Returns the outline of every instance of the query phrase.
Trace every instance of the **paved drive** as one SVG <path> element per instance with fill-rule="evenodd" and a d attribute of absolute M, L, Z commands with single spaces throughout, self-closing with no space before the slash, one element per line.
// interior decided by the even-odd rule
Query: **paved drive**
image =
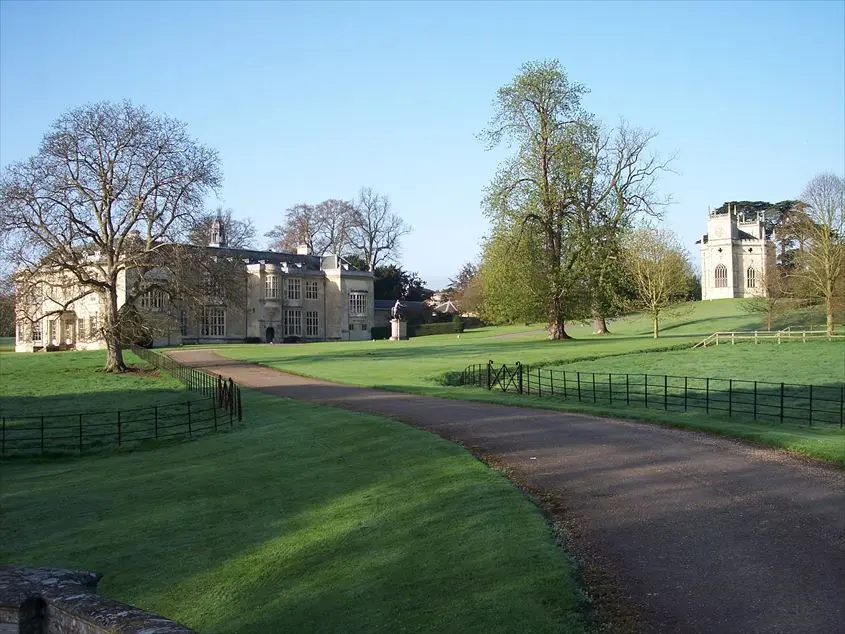
<path fill-rule="evenodd" d="M 513 469 L 514 478 L 564 501 L 566 522 L 574 527 L 594 563 L 605 570 L 624 598 L 637 608 L 644 632 L 783 633 L 845 633 L 845 471 L 802 461 L 777 452 L 753 448 L 725 439 L 649 425 L 581 415 L 435 398 L 353 387 L 289 375 L 268 368 L 227 360 L 205 350 L 173 353 L 176 358 L 234 378 L 239 383 L 277 395 L 396 418 L 473 447 Z"/>

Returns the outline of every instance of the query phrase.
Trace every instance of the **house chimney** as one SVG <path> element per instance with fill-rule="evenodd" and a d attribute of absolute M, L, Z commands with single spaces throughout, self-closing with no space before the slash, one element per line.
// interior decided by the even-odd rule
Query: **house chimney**
<path fill-rule="evenodd" d="M 311 255 L 310 250 L 307 244 L 301 244 L 297 246 L 297 254 L 300 255 Z"/>

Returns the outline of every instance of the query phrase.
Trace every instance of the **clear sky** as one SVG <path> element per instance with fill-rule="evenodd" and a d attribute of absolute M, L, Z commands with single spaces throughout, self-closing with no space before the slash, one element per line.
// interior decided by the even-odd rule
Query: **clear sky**
<path fill-rule="evenodd" d="M 404 242 L 402 264 L 438 288 L 479 252 L 478 244 L 488 227 L 479 202 L 502 154 L 486 152 L 476 136 L 489 120 L 494 93 L 529 60 L 558 58 L 572 79 L 592 89 L 584 104 L 609 124 L 623 116 L 633 124 L 660 132 L 654 147 L 664 153 L 677 152 L 676 174 L 665 178 L 660 186 L 676 200 L 665 222 L 680 235 L 697 263 L 696 238 L 704 232 L 707 208 L 731 199 L 778 200 L 799 196 L 804 184 L 819 171 L 845 172 L 845 2 L 536 3 L 520 2 L 325 3 L 263 2 L 1 2 L 0 7 L 0 164 L 32 156 L 51 122 L 68 109 L 91 101 L 128 99 L 186 122 L 195 138 L 220 151 L 225 178 L 217 203 L 234 209 L 236 216 L 253 218 L 261 235 L 281 220 L 285 209 L 297 203 L 351 197 L 365 184 L 391 197 L 395 210 L 414 227 Z"/>

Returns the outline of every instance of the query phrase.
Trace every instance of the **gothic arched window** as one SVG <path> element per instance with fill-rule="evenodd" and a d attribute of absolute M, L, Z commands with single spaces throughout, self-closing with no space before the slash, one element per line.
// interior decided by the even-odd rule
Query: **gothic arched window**
<path fill-rule="evenodd" d="M 723 288 L 728 286 L 728 280 L 727 269 L 725 265 L 720 264 L 715 267 L 715 287 L 719 288 Z"/>
<path fill-rule="evenodd" d="M 752 267 L 747 268 L 746 280 L 746 284 L 747 288 L 756 288 L 756 270 Z"/>

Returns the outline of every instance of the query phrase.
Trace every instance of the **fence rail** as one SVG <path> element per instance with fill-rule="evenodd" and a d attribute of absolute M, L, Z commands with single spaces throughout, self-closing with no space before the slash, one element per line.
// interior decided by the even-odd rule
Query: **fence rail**
<path fill-rule="evenodd" d="M 462 373 L 462 384 L 542 397 L 682 412 L 701 411 L 723 418 L 815 425 L 845 425 L 845 386 L 823 386 L 665 375 L 606 373 L 571 371 L 549 368 L 532 368 L 519 362 L 498 366 L 491 362 L 468 366 Z"/>
<path fill-rule="evenodd" d="M 225 379 L 219 375 L 209 373 L 183 364 L 166 355 L 160 354 L 148 349 L 133 345 L 131 349 L 133 353 L 155 367 L 166 371 L 182 382 L 189 390 L 201 393 L 206 396 L 212 398 L 216 406 L 227 411 L 230 416 L 237 416 L 238 422 L 242 421 L 242 405 L 240 388 L 231 378 Z"/>
<path fill-rule="evenodd" d="M 150 440 L 187 439 L 232 427 L 234 423 L 233 411 L 220 408 L 213 396 L 183 402 L 123 410 L 82 412 L 16 417 L 1 417 L 0 422 L 0 456 L 80 453 L 109 446 L 122 447 Z"/>
<path fill-rule="evenodd" d="M 777 331 L 733 331 L 715 332 L 694 345 L 693 348 L 723 345 L 729 344 L 733 345 L 746 341 L 751 341 L 755 343 L 775 341 L 779 344 L 783 342 L 798 341 L 803 342 L 822 339 L 829 340 L 840 338 L 845 338 L 845 333 L 835 331 L 829 334 L 827 330 L 794 330 L 788 328 Z"/>

